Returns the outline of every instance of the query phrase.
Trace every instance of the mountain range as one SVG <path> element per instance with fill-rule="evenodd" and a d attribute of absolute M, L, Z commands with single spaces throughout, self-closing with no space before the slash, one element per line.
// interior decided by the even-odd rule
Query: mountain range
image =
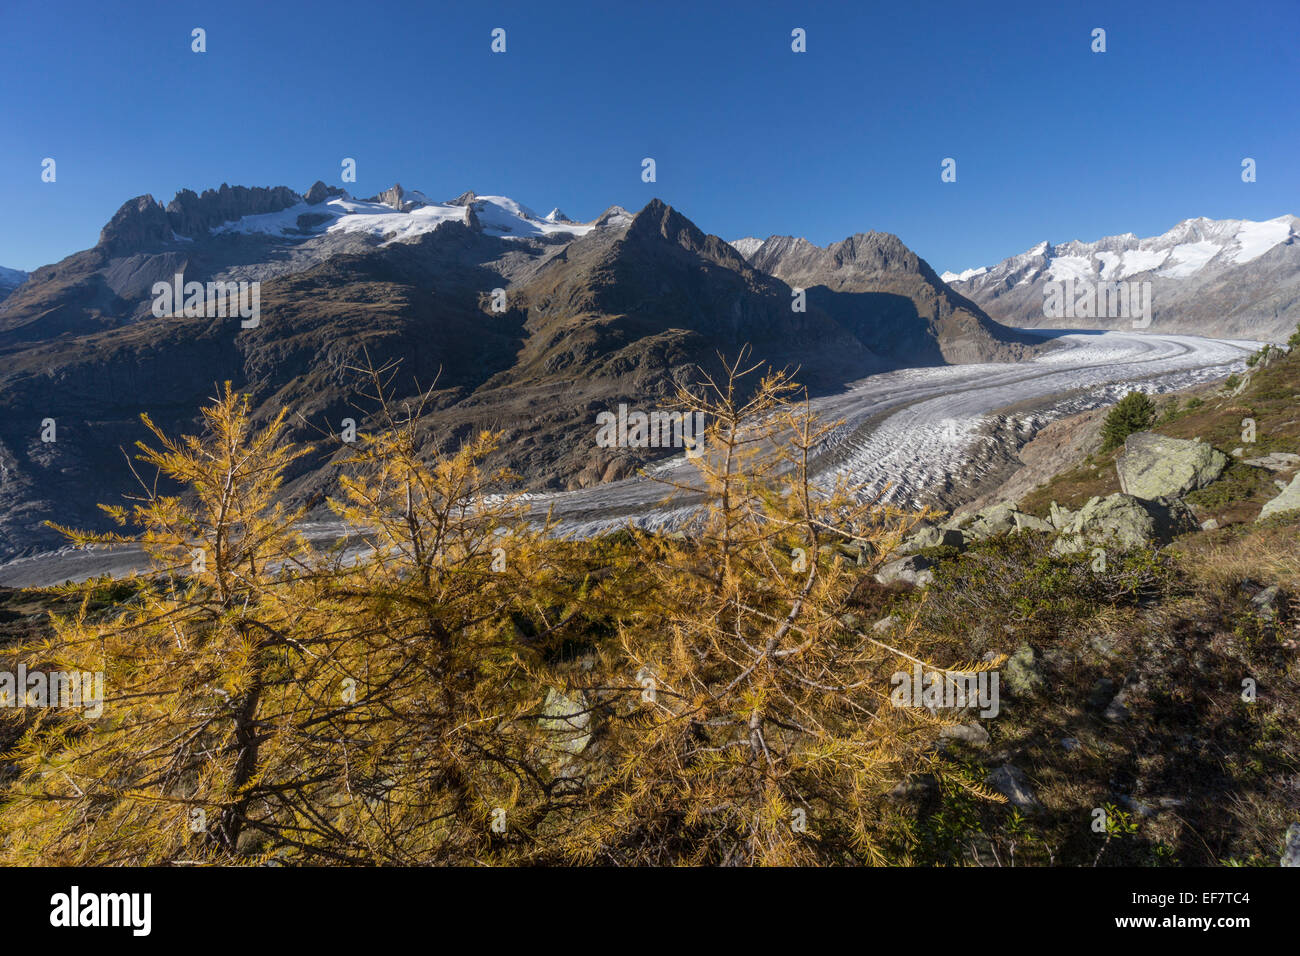
<path fill-rule="evenodd" d="M 135 485 L 123 451 L 145 436 L 138 416 L 145 410 L 168 433 L 195 430 L 198 410 L 225 379 L 248 395 L 258 422 L 291 408 L 291 438 L 319 443 L 321 451 L 300 461 L 287 490 L 291 496 L 310 496 L 325 488 L 347 449 L 336 438 L 342 419 L 352 416 L 362 428 L 372 412 L 358 367 L 398 362 L 389 391 L 399 401 L 433 389 L 427 406 L 430 444 L 452 442 L 482 427 L 505 430 L 498 459 L 535 491 L 582 487 L 627 476 L 667 450 L 595 447 L 595 416 L 621 404 L 650 411 L 671 402 L 675 389 L 749 344 L 757 358 L 798 368 L 798 378 L 816 394 L 888 368 L 1022 359 L 1043 341 L 999 324 L 945 283 L 895 236 L 865 233 L 825 247 L 776 236 L 743 253 L 656 198 L 636 213 L 615 206 L 588 223 L 574 223 L 558 209 L 543 217 L 509 198 L 466 193 L 440 203 L 398 185 L 363 201 L 318 181 L 303 194 L 282 186 L 183 190 L 165 205 L 146 195 L 129 200 L 109 219 L 96 246 L 34 271 L 0 305 L 0 559 L 61 543 L 42 522 L 102 526 L 97 502 L 118 500 Z M 154 289 L 181 274 L 185 283 L 259 283 L 260 318 L 250 327 L 213 309 L 211 285 L 193 315 L 179 305 L 159 311 Z"/>
<path fill-rule="evenodd" d="M 1300 219 L 1290 214 L 1265 221 L 1186 219 L 1158 237 L 1140 238 L 1129 232 L 1091 242 L 1071 241 L 1054 246 L 1046 241 L 994 265 L 941 275 L 951 288 L 979 305 L 992 319 L 1020 327 L 1097 328 L 1120 329 L 1133 328 L 1129 317 L 1048 316 L 1044 307 L 1048 284 L 1073 280 L 1073 288 L 1082 283 L 1151 282 L 1151 330 L 1282 342 L 1293 332 L 1300 317 Z"/>

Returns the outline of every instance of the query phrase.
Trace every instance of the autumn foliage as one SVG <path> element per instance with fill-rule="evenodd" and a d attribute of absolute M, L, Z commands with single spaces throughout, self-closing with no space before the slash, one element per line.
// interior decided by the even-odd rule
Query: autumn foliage
<path fill-rule="evenodd" d="M 305 509 L 282 503 L 285 472 L 306 450 L 284 441 L 285 415 L 254 429 L 246 402 L 228 386 L 204 412 L 204 434 L 173 440 L 145 420 L 156 440 L 139 448 L 143 494 L 128 507 L 108 508 L 123 530 L 111 536 L 68 532 L 79 545 L 135 544 L 148 550 L 154 569 L 129 581 L 129 596 L 105 610 L 92 600 L 97 582 L 62 589 L 80 598 L 79 611 L 54 618 L 49 639 L 23 650 L 34 666 L 104 673 L 105 701 L 99 718 L 64 709 L 27 714 L 0 796 L 0 860 L 7 863 L 88 864 L 708 864 L 890 863 L 885 832 L 891 790 L 916 773 L 943 774 L 932 748 L 943 718 L 890 704 L 890 675 L 943 651 L 913 627 L 875 635 L 845 610 L 849 594 L 917 520 L 842 483 L 820 484 L 809 458 L 835 425 L 817 421 L 786 375 L 737 366 L 680 399 L 683 411 L 704 413 L 710 426 L 692 478 L 664 489 L 694 510 L 670 533 L 632 529 L 579 541 L 509 491 L 512 476 L 486 468 L 500 436 L 485 432 L 431 455 L 419 409 L 389 402 L 382 371 L 367 375 L 376 412 L 359 434 L 327 505 L 343 529 L 325 542 L 304 537 Z M 185 488 L 181 495 L 160 494 L 151 473 Z"/>

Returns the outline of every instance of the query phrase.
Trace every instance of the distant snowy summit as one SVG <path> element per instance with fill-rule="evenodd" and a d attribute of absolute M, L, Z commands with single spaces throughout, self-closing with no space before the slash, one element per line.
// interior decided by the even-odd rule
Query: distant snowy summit
<path fill-rule="evenodd" d="M 405 190 L 399 183 L 377 196 L 364 200 L 353 199 L 340 189 L 327 196 L 313 195 L 316 186 L 295 204 L 273 212 L 243 216 L 211 229 L 212 234 L 261 234 L 284 238 L 332 233 L 365 232 L 389 242 L 408 241 L 435 229 L 444 222 L 460 222 L 499 237 L 537 237 L 562 234 L 579 237 L 594 228 L 594 224 L 577 223 L 557 208 L 544 218 L 509 197 L 477 194 L 471 191 L 441 203 L 432 201 L 423 192 Z"/>
<path fill-rule="evenodd" d="M 946 282 L 964 282 L 982 276 L 984 284 L 1012 279 L 1017 284 L 1027 283 L 1045 272 L 1052 280 L 1088 278 L 1103 281 L 1117 281 L 1150 272 L 1162 278 L 1188 278 L 1209 267 L 1245 264 L 1258 258 L 1280 244 L 1295 241 L 1300 220 L 1290 214 L 1266 221 L 1186 219 L 1159 237 L 1139 238 L 1132 233 L 1106 237 L 1090 243 L 1075 240 L 1056 246 L 1044 241 L 1022 254 L 1007 259 L 991 267 L 971 268 L 960 273 L 944 272 L 940 277 Z"/>
<path fill-rule="evenodd" d="M 753 237 L 746 237 L 744 238 L 730 241 L 730 243 L 744 258 L 748 259 L 754 255 L 763 244 L 764 240 Z"/>
<path fill-rule="evenodd" d="M 940 275 L 956 291 L 978 303 L 994 318 L 1011 325 L 1098 328 L 1120 328 L 1125 324 L 1119 316 L 1095 315 L 1082 318 L 1072 310 L 1068 318 L 1046 315 L 1043 306 L 1050 284 L 1072 283 L 1070 287 L 1090 288 L 1113 283 L 1150 283 L 1155 329 L 1275 340 L 1287 338 L 1300 320 L 1300 220 L 1291 214 L 1264 221 L 1197 218 L 1182 221 L 1159 237 L 1139 238 L 1132 233 L 1106 237 L 1093 242 L 1071 241 L 1054 246 L 1046 241 L 994 265 Z"/>
<path fill-rule="evenodd" d="M 343 189 L 317 181 L 302 195 L 286 187 L 246 187 L 225 185 L 199 193 L 183 189 L 165 207 L 148 194 L 125 202 L 101 232 L 99 247 L 114 255 L 126 255 L 162 244 L 185 244 L 217 237 L 241 235 L 267 237 L 295 245 L 310 240 L 352 236 L 372 238 L 382 243 L 412 241 L 448 222 L 460 223 L 485 234 L 508 238 L 576 238 L 599 226 L 599 222 L 576 223 L 557 208 L 544 218 L 509 197 L 468 193 L 437 203 L 420 190 L 409 190 L 397 184 L 368 199 L 354 199 Z"/>

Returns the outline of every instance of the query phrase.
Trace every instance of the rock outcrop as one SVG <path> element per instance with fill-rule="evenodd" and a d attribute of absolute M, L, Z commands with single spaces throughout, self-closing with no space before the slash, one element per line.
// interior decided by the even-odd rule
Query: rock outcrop
<path fill-rule="evenodd" d="M 427 205 L 428 201 L 424 194 L 417 191 L 407 191 L 398 183 L 389 189 L 368 200 L 389 206 L 398 211 L 405 212 Z M 453 204 L 461 205 L 462 203 L 457 202 Z"/>
<path fill-rule="evenodd" d="M 146 194 L 129 200 L 121 206 L 101 231 L 97 247 L 112 255 L 128 255 L 144 248 L 166 242 L 171 238 L 172 229 L 164 208 L 150 195 Z"/>
<path fill-rule="evenodd" d="M 1040 808 L 1041 804 L 1031 787 L 1025 774 L 1018 768 L 1011 764 L 1004 764 L 988 774 L 985 782 L 1007 798 L 1011 805 L 1023 811 L 1031 811 Z"/>
<path fill-rule="evenodd" d="M 1228 456 L 1205 443 L 1173 438 L 1149 432 L 1138 432 L 1127 436 L 1123 451 L 1116 461 L 1121 489 L 1127 494 L 1147 500 L 1176 497 L 1203 488 L 1218 478 L 1227 466 Z"/>
<path fill-rule="evenodd" d="M 932 522 L 925 521 L 918 524 L 899 547 L 896 553 L 904 555 L 912 554 L 927 549 L 937 547 L 951 547 L 960 549 L 964 547 L 965 541 L 963 533 L 955 528 L 935 526 Z"/>
<path fill-rule="evenodd" d="M 933 582 L 933 562 L 919 555 L 912 555 L 886 563 L 873 575 L 877 582 L 886 586 L 901 584 L 909 585 L 913 587 L 925 587 Z"/>
<path fill-rule="evenodd" d="M 1077 512 L 1072 514 L 1059 510 L 1055 513 L 1061 535 L 1052 547 L 1059 554 L 1079 553 L 1093 546 L 1113 547 L 1127 549 L 1167 544 L 1177 535 L 1196 530 L 1198 525 L 1190 509 L 1179 499 L 1145 500 L 1129 494 L 1120 493 L 1102 497 L 1093 497 Z"/>
<path fill-rule="evenodd" d="M 317 180 L 310 188 L 303 198 L 310 205 L 317 205 L 330 199 L 347 196 L 346 191 L 339 187 L 327 186 L 323 181 Z"/>
<path fill-rule="evenodd" d="M 180 236 L 195 237 L 206 235 L 210 228 L 248 216 L 277 212 L 300 203 L 303 197 L 287 187 L 257 187 L 231 186 L 224 184 L 217 190 L 206 190 L 200 195 L 189 189 L 182 189 L 166 207 L 166 215 L 173 231 Z"/>
<path fill-rule="evenodd" d="M 1300 473 L 1291 480 L 1282 492 L 1264 505 L 1259 516 L 1259 521 L 1274 515 L 1300 509 Z"/>

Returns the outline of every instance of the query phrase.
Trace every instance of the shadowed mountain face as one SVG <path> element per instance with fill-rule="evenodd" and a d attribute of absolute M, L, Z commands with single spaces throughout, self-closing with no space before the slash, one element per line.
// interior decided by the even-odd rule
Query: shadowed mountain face
<path fill-rule="evenodd" d="M 1023 359 L 1041 339 L 1021 335 L 989 319 L 978 306 L 946 286 L 928 265 L 892 234 L 872 232 L 853 236 L 823 248 L 801 238 L 773 236 L 754 247 L 748 258 L 752 266 L 793 286 L 807 289 L 809 303 L 815 303 L 876 351 L 914 365 Z"/>
<path fill-rule="evenodd" d="M 13 291 L 26 281 L 27 273 L 21 270 L 12 269 L 0 266 L 0 302 L 4 301 Z"/>
<path fill-rule="evenodd" d="M 123 451 L 146 436 L 138 415 L 145 410 L 168 433 L 195 430 L 198 410 L 225 379 L 249 395 L 259 421 L 290 408 L 293 436 L 320 449 L 300 462 L 287 489 L 296 498 L 325 489 L 345 448 L 337 438 L 344 417 L 365 428 L 371 407 L 358 367 L 399 362 L 389 388 L 401 400 L 431 388 L 428 442 L 450 443 L 481 427 L 505 431 L 497 464 L 509 466 L 534 490 L 574 488 L 619 478 L 671 450 L 596 447 L 596 414 L 623 405 L 650 412 L 670 405 L 675 390 L 750 344 L 757 359 L 799 368 L 798 379 L 817 393 L 891 367 L 1011 358 L 1025 351 L 1020 339 L 948 289 L 893 236 L 861 235 L 821 251 L 799 240 L 770 240 L 749 260 L 657 199 L 634 215 L 615 207 L 591 224 L 571 224 L 561 215 L 542 219 L 505 198 L 464 195 L 443 205 L 397 188 L 366 202 L 317 184 L 304 197 L 283 188 L 183 192 L 165 208 L 147 196 L 126 203 L 105 228 L 98 246 L 38 270 L 0 306 L 0 560 L 62 543 L 41 521 L 102 527 L 97 502 L 116 502 L 135 485 Z M 187 281 L 260 281 L 260 322 L 246 329 L 237 318 L 153 315 L 153 285 L 181 273 Z M 808 287 L 806 310 L 795 310 L 791 284 Z"/>

